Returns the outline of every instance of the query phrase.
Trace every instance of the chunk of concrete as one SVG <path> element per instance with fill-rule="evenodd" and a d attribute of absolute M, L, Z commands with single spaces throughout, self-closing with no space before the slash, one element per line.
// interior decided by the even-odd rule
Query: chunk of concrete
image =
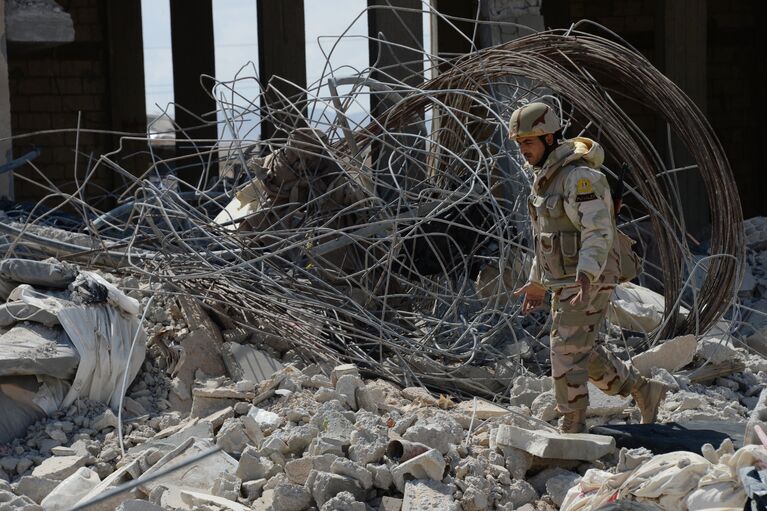
<path fill-rule="evenodd" d="M 119 505 L 114 511 L 163 511 L 162 508 L 148 501 L 144 500 L 135 499 L 131 499 L 124 502 Z"/>
<path fill-rule="evenodd" d="M 59 485 L 61 481 L 45 477 L 29 476 L 23 476 L 16 485 L 15 493 L 19 495 L 23 495 L 28 497 L 36 503 L 41 503 L 44 498 Z"/>
<path fill-rule="evenodd" d="M 413 480 L 406 483 L 403 494 L 402 511 L 459 511 L 460 507 L 453 499 L 454 487 L 450 485 L 443 484 L 438 481 Z"/>
<path fill-rule="evenodd" d="M 615 441 L 612 437 L 588 434 L 561 434 L 556 432 L 540 430 L 532 431 L 504 424 L 499 426 L 496 438 L 497 445 L 501 447 L 505 446 L 520 449 L 540 458 L 572 460 L 594 461 L 616 450 Z"/>
<path fill-rule="evenodd" d="M 92 470 L 85 467 L 81 467 L 71 475 L 64 480 L 48 495 L 42 500 L 41 505 L 46 511 L 65 511 L 75 506 L 79 500 L 87 494 L 101 482 L 97 474 Z"/>
<path fill-rule="evenodd" d="M 76 472 L 79 468 L 84 466 L 87 460 L 86 456 L 55 456 L 46 459 L 37 467 L 32 471 L 32 476 L 62 481 Z"/>
<path fill-rule="evenodd" d="M 661 344 L 639 354 L 632 359 L 633 366 L 645 377 L 651 377 L 653 368 L 663 368 L 670 372 L 674 372 L 686 366 L 692 362 L 697 348 L 697 338 L 693 335 L 683 335 L 666 341 Z"/>
<path fill-rule="evenodd" d="M 446 464 L 443 456 L 435 448 L 430 450 L 406 461 L 393 468 L 391 471 L 395 485 L 399 491 L 404 491 L 405 485 L 405 476 L 411 476 L 415 479 L 429 479 L 439 481 L 444 477 L 445 468 Z"/>
<path fill-rule="evenodd" d="M 358 408 L 356 397 L 358 389 L 364 388 L 364 381 L 358 376 L 350 374 L 345 374 L 338 379 L 335 388 L 340 400 L 352 410 L 357 410 Z"/>
<path fill-rule="evenodd" d="M 383 496 L 381 500 L 380 511 L 402 511 L 403 501 L 402 499 L 387 496 Z"/>
<path fill-rule="evenodd" d="M 303 511 L 311 506 L 312 498 L 311 492 L 302 485 L 290 484 L 279 484 L 274 488 L 273 501 L 273 507 L 274 511 Z"/>
<path fill-rule="evenodd" d="M 311 488 L 312 496 L 319 507 L 323 506 L 326 502 L 336 495 L 345 491 L 351 493 L 358 500 L 364 500 L 365 496 L 365 492 L 353 478 L 325 472 L 312 471 L 307 481 L 307 487 Z"/>
<path fill-rule="evenodd" d="M 340 475 L 348 476 L 356 480 L 362 487 L 365 491 L 373 487 L 373 476 L 365 467 L 348 459 L 339 457 L 332 462 L 330 469 L 332 473 Z"/>
<path fill-rule="evenodd" d="M 470 415 L 474 414 L 476 419 L 483 420 L 507 415 L 511 412 L 505 408 L 484 399 L 476 398 L 471 400 L 462 402 L 457 405 L 455 410 Z"/>
<path fill-rule="evenodd" d="M 258 450 L 251 446 L 246 448 L 243 452 L 236 469 L 236 475 L 243 481 L 250 481 L 264 478 L 268 479 L 275 475 L 279 470 L 270 459 L 260 455 Z"/>
<path fill-rule="evenodd" d="M 592 417 L 596 416 L 603 417 L 608 417 L 622 414 L 625 410 L 631 406 L 631 396 L 624 397 L 619 395 L 607 395 L 590 382 L 587 384 L 589 395 L 589 406 L 587 410 L 587 416 Z"/>
<path fill-rule="evenodd" d="M 279 361 L 250 345 L 227 342 L 223 344 L 221 356 L 229 374 L 233 380 L 238 381 L 245 380 L 259 383 L 272 377 L 276 372 L 284 367 Z"/>
<path fill-rule="evenodd" d="M 734 359 L 738 355 L 732 343 L 725 339 L 713 336 L 711 337 L 705 337 L 700 339 L 697 344 L 696 354 L 701 360 L 708 361 L 713 365 L 717 365 Z"/>
<path fill-rule="evenodd" d="M 516 406 L 526 405 L 529 409 L 536 397 L 552 389 L 551 377 L 544 377 L 520 376 L 514 379 L 510 395 L 510 404 Z"/>
<path fill-rule="evenodd" d="M 238 503 L 231 500 L 201 492 L 190 490 L 182 490 L 178 493 L 182 503 L 187 505 L 182 508 L 197 509 L 215 507 L 216 509 L 228 511 L 251 511 L 250 507 Z"/>
<path fill-rule="evenodd" d="M 343 365 L 336 366 L 331 372 L 330 382 L 333 387 L 335 387 L 337 382 L 342 376 L 347 375 L 354 375 L 359 377 L 360 375 L 359 371 L 356 365 L 352 364 L 341 364 Z"/>

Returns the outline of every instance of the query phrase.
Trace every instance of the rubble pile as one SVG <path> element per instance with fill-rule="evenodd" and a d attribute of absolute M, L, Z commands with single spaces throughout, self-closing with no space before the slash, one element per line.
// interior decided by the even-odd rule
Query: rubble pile
<path fill-rule="evenodd" d="M 465 400 L 432 392 L 420 386 L 404 387 L 378 377 L 353 364 L 310 363 L 287 351 L 220 326 L 196 300 L 170 293 L 162 285 L 145 283 L 132 276 L 117 278 L 105 274 L 104 278 L 147 307 L 142 328 L 147 334 L 146 357 L 122 400 L 121 421 L 109 404 L 81 397 L 35 421 L 22 436 L 0 445 L 0 498 L 5 509 L 69 509 L 134 481 L 138 485 L 87 509 L 344 510 L 527 510 L 583 509 L 583 494 L 604 496 L 601 483 L 638 470 L 665 455 L 644 449 L 619 449 L 611 435 L 558 435 L 550 377 L 529 372 L 514 379 L 510 394 L 495 403 L 480 398 Z M 744 425 L 759 407 L 760 394 L 767 383 L 767 359 L 742 344 L 709 333 L 690 343 L 690 336 L 669 340 L 636 357 L 647 359 L 650 374 L 673 387 L 661 410 L 661 422 L 724 422 Z M 589 426 L 637 423 L 639 416 L 629 397 L 607 396 L 592 388 Z M 701 453 L 712 464 L 733 447 L 727 441 L 716 459 Z M 164 471 L 186 461 L 193 469 Z M 663 363 L 650 364 L 657 351 L 663 354 Z"/>

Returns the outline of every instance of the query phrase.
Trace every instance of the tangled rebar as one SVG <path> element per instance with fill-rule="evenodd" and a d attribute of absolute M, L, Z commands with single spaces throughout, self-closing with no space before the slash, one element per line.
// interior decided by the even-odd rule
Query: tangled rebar
<path fill-rule="evenodd" d="M 406 384 L 421 383 L 446 391 L 498 397 L 527 366 L 545 370 L 545 359 L 534 355 L 544 344 L 546 312 L 523 317 L 508 292 L 525 281 L 530 258 L 529 227 L 525 206 L 530 180 L 505 132 L 509 112 L 526 102 L 542 98 L 555 104 L 569 125 L 564 135 L 594 134 L 616 161 L 630 164 L 623 230 L 637 239 L 649 271 L 641 281 L 665 294 L 664 326 L 646 333 L 650 341 L 680 333 L 705 331 L 719 320 L 731 304 L 742 277 L 744 250 L 741 210 L 729 163 L 707 120 L 686 95 L 636 51 L 619 42 L 575 28 L 541 32 L 449 61 L 414 48 L 424 59 L 398 64 L 417 68 L 425 59 L 435 77 L 416 87 L 391 77 L 387 68 L 373 68 L 340 77 L 332 71 L 298 97 L 279 96 L 280 79 L 276 77 L 259 98 L 247 98 L 247 106 L 235 108 L 238 80 L 216 83 L 212 89 L 227 115 L 225 122 L 235 134 L 248 117 L 273 124 L 277 136 L 254 144 L 238 136 L 209 146 L 186 135 L 179 136 L 196 145 L 194 154 L 155 160 L 144 176 L 134 177 L 110 154 L 102 155 L 89 170 L 107 167 L 124 176 L 123 204 L 111 212 L 98 211 L 79 193 L 62 200 L 79 213 L 91 240 L 52 241 L 35 227 L 59 208 L 30 215 L 25 224 L 2 223 L 8 251 L 31 249 L 108 267 L 116 265 L 164 284 L 167 292 L 199 297 L 229 332 L 247 332 L 252 342 L 264 343 L 282 351 L 292 350 L 305 360 L 348 360 L 375 374 Z M 674 180 L 675 172 L 697 172 L 703 180 L 712 212 L 708 253 L 691 253 L 681 203 L 702 197 L 686 197 Z M 688 150 L 696 165 L 670 169 L 655 146 L 618 104 L 618 99 L 634 101 L 653 111 Z M 165 165 L 201 164 L 206 174 L 220 154 L 220 174 L 193 184 L 177 178 L 169 185 L 143 178 Z M 367 93 L 383 112 L 362 123 L 350 119 L 347 109 Z M 689 284 L 702 255 L 707 256 L 707 270 L 699 287 Z M 389 82 L 371 79 L 372 71 Z M 327 83 L 330 95 L 319 94 Z"/>

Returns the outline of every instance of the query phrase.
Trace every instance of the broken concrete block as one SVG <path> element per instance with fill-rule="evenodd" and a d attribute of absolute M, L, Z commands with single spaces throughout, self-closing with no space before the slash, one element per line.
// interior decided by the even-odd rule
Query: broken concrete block
<path fill-rule="evenodd" d="M 38 504 L 54 489 L 59 485 L 61 481 L 45 477 L 31 476 L 24 476 L 18 482 L 15 489 L 16 494 L 26 496 Z"/>
<path fill-rule="evenodd" d="M 275 413 L 256 407 L 252 407 L 249 411 L 247 415 L 243 416 L 244 423 L 251 422 L 251 424 L 257 426 L 261 431 L 266 432 L 277 429 L 282 423 L 280 416 Z"/>
<path fill-rule="evenodd" d="M 250 345 L 227 342 L 222 345 L 221 356 L 229 374 L 234 381 L 238 381 L 245 380 L 259 383 L 272 377 L 276 372 L 284 367 L 281 362 Z"/>
<path fill-rule="evenodd" d="M 366 469 L 372 474 L 373 480 L 373 486 L 378 489 L 387 490 L 393 485 L 393 477 L 390 468 L 386 465 L 381 465 L 367 464 Z"/>
<path fill-rule="evenodd" d="M 352 374 L 346 374 L 341 376 L 336 383 L 335 389 L 340 401 L 348 406 L 352 410 L 356 411 L 358 408 L 356 399 L 357 391 L 364 387 L 364 383 L 360 377 Z"/>
<path fill-rule="evenodd" d="M 340 475 L 348 476 L 356 480 L 362 487 L 365 491 L 373 487 L 373 476 L 365 467 L 348 459 L 339 457 L 332 462 L 330 469 L 332 473 Z"/>
<path fill-rule="evenodd" d="M 433 481 L 413 480 L 406 483 L 403 494 L 402 511 L 459 511 L 461 507 L 453 500 L 453 495 L 455 491 L 454 486 L 443 484 L 438 481 Z"/>
<path fill-rule="evenodd" d="M 519 428 L 515 426 L 503 424 L 499 426 L 496 438 L 497 445 L 501 447 L 506 446 L 520 449 L 540 458 L 592 461 L 600 458 L 615 451 L 615 440 L 611 437 L 588 434 L 561 434 L 556 432 L 540 430 L 534 431 Z"/>
<path fill-rule="evenodd" d="M 279 484 L 274 489 L 273 499 L 272 503 L 274 511 L 303 511 L 311 506 L 312 498 L 311 492 L 302 485 L 290 484 Z"/>
<path fill-rule="evenodd" d="M 686 366 L 692 362 L 697 348 L 697 340 L 694 335 L 684 335 L 666 341 L 661 344 L 639 354 L 632 359 L 633 366 L 645 377 L 650 377 L 652 373 L 652 368 L 663 368 L 670 372 L 676 371 Z"/>
<path fill-rule="evenodd" d="M 226 472 L 219 475 L 215 482 L 211 491 L 212 495 L 230 500 L 235 501 L 239 498 L 241 490 L 242 482 L 235 474 Z"/>
<path fill-rule="evenodd" d="M 377 462 L 384 456 L 387 446 L 387 438 L 385 434 L 365 429 L 352 431 L 350 439 L 350 446 L 348 450 L 348 457 L 352 460 L 364 465 L 371 463 Z"/>
<path fill-rule="evenodd" d="M 110 427 L 113 428 L 117 428 L 118 424 L 117 416 L 113 413 L 111 409 L 107 409 L 100 415 L 94 418 L 91 423 L 91 429 L 97 431 L 101 431 Z"/>
<path fill-rule="evenodd" d="M 622 414 L 625 410 L 631 406 L 631 396 L 624 397 L 619 395 L 608 395 L 601 391 L 593 383 L 589 382 L 587 384 L 589 395 L 589 406 L 587 410 L 587 417 L 595 417 L 593 416 L 606 417 Z"/>
<path fill-rule="evenodd" d="M 393 479 L 395 485 L 399 491 L 403 491 L 405 486 L 405 476 L 409 475 L 416 479 L 429 479 L 441 481 L 444 476 L 445 468 L 446 464 L 443 456 L 434 448 L 428 451 L 402 463 L 392 469 L 391 472 Z"/>
<path fill-rule="evenodd" d="M 724 338 L 710 337 L 704 337 L 697 342 L 696 356 L 702 360 L 708 361 L 713 365 L 717 365 L 737 358 L 737 353 L 731 342 Z"/>
<path fill-rule="evenodd" d="M 275 475 L 279 470 L 270 459 L 260 455 L 256 448 L 249 446 L 243 452 L 236 470 L 236 475 L 243 481 L 250 481 L 264 478 L 268 479 Z"/>
<path fill-rule="evenodd" d="M 319 511 L 367 511 L 367 507 L 364 502 L 359 502 L 350 492 L 341 492 L 326 502 Z"/>
<path fill-rule="evenodd" d="M 242 423 L 239 419 L 229 418 L 223 424 L 216 437 L 216 445 L 225 452 L 238 458 L 243 451 L 253 440 L 247 435 Z"/>
<path fill-rule="evenodd" d="M 559 415 L 556 409 L 556 398 L 554 395 L 553 390 L 542 394 L 535 398 L 530 408 L 533 415 L 537 418 L 547 422 L 556 419 Z"/>
<path fill-rule="evenodd" d="M 401 394 L 404 398 L 419 404 L 422 404 L 430 406 L 438 406 L 438 399 L 431 395 L 429 391 L 422 387 L 407 387 L 401 390 Z"/>
<path fill-rule="evenodd" d="M 310 474 L 307 480 L 307 487 L 310 487 L 312 496 L 319 507 L 323 506 L 326 502 L 336 495 L 342 492 L 349 492 L 358 500 L 363 500 L 365 497 L 365 492 L 359 485 L 356 480 L 349 477 L 325 472 L 313 471 Z"/>
<path fill-rule="evenodd" d="M 627 330 L 650 333 L 662 323 L 665 306 L 664 296 L 649 289 L 627 282 L 616 286 L 611 305 L 608 309 L 608 319 L 610 323 Z"/>
<path fill-rule="evenodd" d="M 101 482 L 97 474 L 89 468 L 81 467 L 71 475 L 65 479 L 48 495 L 44 498 L 40 504 L 47 511 L 65 511 L 75 506 L 79 500 L 87 494 Z"/>
<path fill-rule="evenodd" d="M 402 499 L 394 498 L 395 497 L 383 496 L 381 502 L 380 511 L 401 511 L 403 503 Z"/>
<path fill-rule="evenodd" d="M 447 453 L 451 444 L 456 445 L 460 444 L 464 437 L 464 433 L 463 429 L 457 421 L 451 415 L 443 411 L 439 410 L 434 412 L 432 416 L 420 418 L 416 424 L 408 428 L 402 436 L 405 440 L 423 444 L 438 450 L 443 454 Z"/>
<path fill-rule="evenodd" d="M 267 479 L 263 478 L 258 480 L 243 482 L 241 486 L 241 491 L 242 493 L 248 501 L 252 501 L 260 497 L 265 486 L 267 482 Z"/>
<path fill-rule="evenodd" d="M 475 399 L 461 402 L 456 406 L 455 410 L 470 415 L 474 415 L 476 419 L 484 420 L 490 418 L 508 415 L 510 413 L 507 409 L 484 399 L 476 398 Z"/>
<path fill-rule="evenodd" d="M 250 511 L 251 508 L 234 501 L 202 492 L 187 489 L 179 491 L 179 497 L 182 504 L 178 507 L 196 509 L 209 509 L 213 506 L 216 509 L 226 511 Z"/>
<path fill-rule="evenodd" d="M 194 394 L 189 417 L 196 418 L 208 417 L 218 412 L 234 406 L 238 401 L 234 399 L 230 399 L 213 397 L 206 397 L 202 395 Z"/>
<path fill-rule="evenodd" d="M 545 482 L 546 493 L 551 496 L 552 500 L 558 508 L 561 506 L 569 489 L 576 485 L 580 482 L 581 477 L 578 473 L 568 472 L 550 478 Z"/>
<path fill-rule="evenodd" d="M 37 467 L 33 471 L 32 476 L 42 478 L 57 480 L 63 480 L 75 473 L 79 468 L 84 466 L 88 458 L 84 456 L 63 456 L 59 457 L 51 457 L 46 459 Z"/>
<path fill-rule="evenodd" d="M 360 376 L 359 370 L 355 364 L 343 364 L 335 367 L 331 372 L 330 383 L 334 388 L 336 386 L 337 382 L 341 377 L 345 375 L 349 375 Z"/>
<path fill-rule="evenodd" d="M 552 390 L 552 382 L 550 377 L 544 377 L 520 376 L 514 379 L 510 395 L 510 404 L 517 406 L 525 405 L 529 408 L 537 396 L 546 392 Z"/>

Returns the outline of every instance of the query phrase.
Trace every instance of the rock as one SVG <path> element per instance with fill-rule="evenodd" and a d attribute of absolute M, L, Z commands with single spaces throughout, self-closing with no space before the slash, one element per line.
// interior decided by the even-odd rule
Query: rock
<path fill-rule="evenodd" d="M 753 217 L 748 219 L 744 220 L 743 224 L 745 236 L 746 246 L 755 251 L 761 251 L 767 249 L 767 217 Z"/>
<path fill-rule="evenodd" d="M 514 379 L 510 397 L 510 404 L 518 406 L 523 405 L 530 407 L 537 396 L 552 390 L 552 385 L 551 378 L 545 377 L 540 378 L 528 376 L 520 376 Z"/>
<path fill-rule="evenodd" d="M 358 408 L 356 400 L 357 390 L 364 387 L 364 383 L 360 377 L 352 374 L 345 374 L 339 378 L 336 384 L 335 389 L 340 401 L 348 406 L 352 410 L 357 410 Z"/>
<path fill-rule="evenodd" d="M 0 483 L 0 509 L 3 511 L 42 511 L 43 508 L 36 504 L 30 499 L 26 497 L 14 495 L 10 490 L 10 488 Z"/>
<path fill-rule="evenodd" d="M 455 410 L 471 415 L 475 415 L 475 418 L 482 420 L 508 415 L 510 413 L 508 409 L 497 405 L 489 401 L 479 398 L 474 398 L 476 399 L 461 402 L 456 406 Z M 476 403 L 476 410 L 474 404 L 474 403 Z"/>
<path fill-rule="evenodd" d="M 339 457 L 331 463 L 330 471 L 335 474 L 348 476 L 356 480 L 365 491 L 373 487 L 373 476 L 364 466 L 347 459 Z"/>
<path fill-rule="evenodd" d="M 54 490 L 43 499 L 41 506 L 47 511 L 65 511 L 73 507 L 87 494 L 101 482 L 99 476 L 92 470 L 85 467 L 81 467 L 74 473 L 61 482 Z"/>
<path fill-rule="evenodd" d="M 118 424 L 117 418 L 111 409 L 106 409 L 102 414 L 92 420 L 90 428 L 96 431 L 101 431 L 105 429 L 110 427 L 117 428 Z"/>
<path fill-rule="evenodd" d="M 234 501 L 237 501 L 241 491 L 242 481 L 232 473 L 224 472 L 214 482 L 211 493 L 212 495 Z"/>
<path fill-rule="evenodd" d="M 686 366 L 692 362 L 697 349 L 697 340 L 694 335 L 684 335 L 666 341 L 654 347 L 639 354 L 632 358 L 632 364 L 644 377 L 651 377 L 653 368 L 662 368 L 672 372 L 676 371 Z"/>
<path fill-rule="evenodd" d="M 383 403 L 383 400 L 375 390 L 367 386 L 364 386 L 356 389 L 356 400 L 358 409 L 367 411 L 373 413 L 377 413 L 379 403 Z"/>
<path fill-rule="evenodd" d="M 352 493 L 342 492 L 329 500 L 321 507 L 320 511 L 366 511 L 367 507 L 364 503 L 358 502 Z"/>
<path fill-rule="evenodd" d="M 197 418 L 207 417 L 213 415 L 217 412 L 231 408 L 237 403 L 237 400 L 232 398 L 227 398 L 211 397 L 198 394 L 193 394 L 190 417 Z"/>
<path fill-rule="evenodd" d="M 250 508 L 230 500 L 201 492 L 187 489 L 179 492 L 180 499 L 183 504 L 175 506 L 176 508 L 191 509 L 213 509 L 227 511 L 250 511 Z"/>
<path fill-rule="evenodd" d="M 55 456 L 74 456 L 78 454 L 76 450 L 69 447 L 57 446 L 51 449 L 51 453 Z"/>
<path fill-rule="evenodd" d="M 349 492 L 358 500 L 364 500 L 365 493 L 356 481 L 350 477 L 324 472 L 312 471 L 310 474 L 307 480 L 307 487 L 311 489 L 311 493 L 316 503 L 320 508 L 329 500 L 336 495 L 342 492 Z"/>
<path fill-rule="evenodd" d="M 527 430 L 510 425 L 502 424 L 497 431 L 496 441 L 499 446 L 506 446 L 520 449 L 540 458 L 593 461 L 615 451 L 615 440 L 611 437 L 587 434 L 561 434 L 550 431 L 539 430 L 535 431 Z"/>
<path fill-rule="evenodd" d="M 60 457 L 50 457 L 45 460 L 37 467 L 33 470 L 32 475 L 36 477 L 57 480 L 61 481 L 70 476 L 86 463 L 87 457 L 83 456 L 62 456 Z"/>
<path fill-rule="evenodd" d="M 256 407 L 250 409 L 247 415 L 243 416 L 243 421 L 246 425 L 249 421 L 252 425 L 256 425 L 263 432 L 268 432 L 279 428 L 282 423 L 281 419 L 278 414 Z"/>
<path fill-rule="evenodd" d="M 444 458 L 435 448 L 428 451 L 402 463 L 392 469 L 391 472 L 393 479 L 395 485 L 399 491 L 403 491 L 405 484 L 405 476 L 411 476 L 416 479 L 429 479 L 441 481 L 444 476 L 445 466 L 446 466 Z"/>
<path fill-rule="evenodd" d="M 731 360 L 737 357 L 737 353 L 731 343 L 725 339 L 721 339 L 714 337 L 704 338 L 699 340 L 697 345 L 696 356 L 702 360 L 707 361 L 715 365 Z"/>
<path fill-rule="evenodd" d="M 335 367 L 331 372 L 330 383 L 334 388 L 338 381 L 342 376 L 347 375 L 353 375 L 359 377 L 360 375 L 358 368 L 355 364 L 343 364 Z"/>
<path fill-rule="evenodd" d="M 387 490 L 393 485 L 393 478 L 390 469 L 387 465 L 380 465 L 368 464 L 366 467 L 368 471 L 372 474 L 373 480 L 373 486 L 378 489 Z"/>
<path fill-rule="evenodd" d="M 234 413 L 239 416 L 245 415 L 249 412 L 253 405 L 247 402 L 242 401 L 235 404 L 234 409 Z"/>
<path fill-rule="evenodd" d="M 264 478 L 268 479 L 280 471 L 269 458 L 261 456 L 256 448 L 249 446 L 243 452 L 237 468 L 236 475 L 243 481 L 251 481 Z"/>
<path fill-rule="evenodd" d="M 364 465 L 377 462 L 384 456 L 387 445 L 387 438 L 385 434 L 365 429 L 359 429 L 351 432 L 350 445 L 348 452 L 348 457 L 352 460 Z"/>
<path fill-rule="evenodd" d="M 505 461 L 505 468 L 507 468 L 514 479 L 524 480 L 526 473 L 532 467 L 533 461 L 533 456 L 530 454 L 522 450 L 506 446 L 499 446 L 503 453 Z"/>
<path fill-rule="evenodd" d="M 593 383 L 589 382 L 587 384 L 589 395 L 589 406 L 587 410 L 587 417 L 592 417 L 596 416 L 603 417 L 608 417 L 623 414 L 625 410 L 631 406 L 632 398 L 629 396 L 625 397 L 618 395 L 608 395 L 601 391 Z"/>
<path fill-rule="evenodd" d="M 288 430 L 286 436 L 285 441 L 287 449 L 287 453 L 294 454 L 302 454 L 314 438 L 318 435 L 319 431 L 317 427 L 311 424 L 307 424 L 301 426 L 295 427 Z"/>
<path fill-rule="evenodd" d="M 24 474 L 28 469 L 34 465 L 34 463 L 31 459 L 24 457 L 25 458 L 20 458 L 16 466 L 16 474 L 20 475 Z"/>
<path fill-rule="evenodd" d="M 216 437 L 216 445 L 229 454 L 239 457 L 247 446 L 252 443 L 260 443 L 261 438 L 252 439 L 247 435 L 242 423 L 239 419 L 229 418 L 223 424 Z"/>
<path fill-rule="evenodd" d="M 222 409 L 211 414 L 201 419 L 200 422 L 205 422 L 209 423 L 214 431 L 219 429 L 227 420 L 234 417 L 234 410 L 231 406 Z M 249 403 L 238 402 L 236 405 L 243 404 L 250 406 Z"/>
<path fill-rule="evenodd" d="M 489 505 L 488 496 L 484 491 L 474 486 L 470 486 L 464 491 L 460 502 L 463 511 L 486 511 Z"/>
<path fill-rule="evenodd" d="M 451 444 L 456 445 L 460 444 L 463 439 L 464 434 L 463 429 L 451 415 L 441 410 L 437 410 L 429 417 L 424 417 L 420 419 L 404 433 L 403 438 L 409 441 L 423 444 L 438 450 L 443 454 L 447 453 Z"/>
<path fill-rule="evenodd" d="M 308 508 L 312 501 L 312 497 L 309 491 L 303 486 L 292 484 L 280 484 L 274 488 L 273 501 L 273 511 L 302 511 Z"/>
<path fill-rule="evenodd" d="M 414 403 L 429 406 L 438 406 L 438 399 L 431 395 L 428 390 L 422 387 L 406 387 L 400 391 L 403 398 L 413 401 Z"/>
<path fill-rule="evenodd" d="M 556 409 L 556 398 L 554 395 L 553 391 L 548 391 L 536 397 L 531 406 L 532 414 L 539 419 L 547 422 L 556 419 L 559 415 Z"/>
<path fill-rule="evenodd" d="M 314 394 L 314 399 L 318 402 L 323 403 L 338 399 L 339 399 L 339 395 L 334 389 L 325 387 L 320 387 Z"/>
<path fill-rule="evenodd" d="M 610 323 L 624 329 L 639 332 L 651 332 L 661 324 L 665 308 L 665 300 L 663 296 L 649 289 L 627 282 L 616 286 L 611 305 L 608 309 L 607 319 Z"/>
<path fill-rule="evenodd" d="M 438 481 L 431 481 L 413 480 L 406 483 L 403 494 L 402 511 L 459 511 L 459 506 L 453 500 L 454 486 L 443 484 Z"/>
<path fill-rule="evenodd" d="M 384 496 L 381 500 L 381 504 L 378 511 L 401 511 L 403 503 L 402 499 L 394 498 L 395 497 Z"/>
<path fill-rule="evenodd" d="M 13 472 L 20 461 L 19 458 L 14 457 L 10 456 L 5 456 L 0 459 L 0 467 L 7 472 Z"/>
<path fill-rule="evenodd" d="M 238 381 L 245 380 L 259 383 L 272 377 L 274 373 L 283 368 L 283 365 L 278 361 L 264 352 L 257 349 L 250 345 L 227 342 L 222 345 L 221 356 L 229 374 L 233 380 Z"/>
<path fill-rule="evenodd" d="M 267 479 L 263 478 L 258 480 L 243 482 L 241 486 L 241 491 L 242 493 L 248 501 L 252 501 L 260 497 L 262 493 L 263 489 L 267 482 Z"/>
<path fill-rule="evenodd" d="M 164 511 L 161 507 L 154 504 L 150 502 L 145 500 L 132 499 L 122 502 L 114 511 Z"/>
<path fill-rule="evenodd" d="M 36 503 L 39 503 L 59 485 L 61 481 L 46 477 L 30 476 L 24 476 L 18 482 L 15 489 L 16 494 L 26 496 Z"/>
<path fill-rule="evenodd" d="M 538 499 L 539 496 L 535 489 L 527 481 L 521 480 L 514 480 L 509 488 L 506 489 L 506 495 L 514 509 L 518 508 Z"/>

